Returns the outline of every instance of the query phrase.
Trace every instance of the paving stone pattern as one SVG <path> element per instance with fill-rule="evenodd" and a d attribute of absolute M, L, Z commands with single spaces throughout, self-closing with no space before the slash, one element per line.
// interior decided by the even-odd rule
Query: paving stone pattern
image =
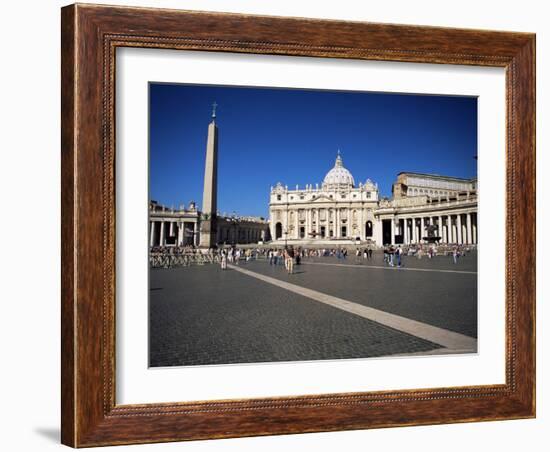
<path fill-rule="evenodd" d="M 184 268 L 168 269 L 151 269 L 150 275 L 149 328 L 149 345 L 150 367 L 321 360 L 376 357 L 398 354 L 423 352 L 436 349 L 440 346 L 315 301 L 231 270 L 222 271 L 217 264 Z M 317 291 L 330 274 L 333 282 L 343 285 L 349 284 L 349 279 L 334 278 L 334 271 L 320 266 L 311 266 L 306 271 L 305 264 L 299 271 L 306 272 L 291 277 L 302 278 L 304 284 L 314 284 Z M 255 271 L 276 271 L 284 278 L 283 268 L 271 269 L 265 261 L 246 264 L 246 268 Z"/>
<path fill-rule="evenodd" d="M 477 337 L 477 256 L 475 252 L 471 252 L 454 265 L 451 258 L 440 256 L 430 259 L 425 258 L 404 257 L 402 269 L 385 266 L 381 255 L 376 255 L 372 261 L 362 261 L 356 265 L 355 255 L 346 259 L 322 258 L 304 259 L 304 265 L 296 266 L 296 274 L 287 275 L 283 267 L 271 266 L 264 261 L 260 261 L 247 265 L 247 269 L 341 298 L 472 337 Z M 465 271 L 474 273 L 460 273 L 440 272 L 436 270 L 452 270 Z M 406 270 L 413 268 L 429 269 L 437 271 L 416 271 Z M 307 265 L 311 262 L 336 265 Z"/>

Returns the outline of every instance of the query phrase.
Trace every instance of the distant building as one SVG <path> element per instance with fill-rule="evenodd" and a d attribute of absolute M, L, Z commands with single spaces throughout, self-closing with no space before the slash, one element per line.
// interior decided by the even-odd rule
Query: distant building
<path fill-rule="evenodd" d="M 477 179 L 467 179 L 429 174 L 409 172 L 402 172 L 398 174 L 397 180 L 392 186 L 392 193 L 395 200 L 403 197 L 420 196 L 424 195 L 432 197 L 453 197 L 462 193 L 475 192 L 477 188 Z"/>
<path fill-rule="evenodd" d="M 380 199 L 377 185 L 368 179 L 363 183 L 355 184 L 354 176 L 344 167 L 342 158 L 338 152 L 334 166 L 326 175 L 321 186 L 309 184 L 302 188 L 290 189 L 280 183 L 270 189 L 270 232 L 276 242 L 300 245 L 328 245 L 363 243 L 372 243 L 380 246 L 386 244 L 407 244 L 423 242 L 430 230 L 444 243 L 474 244 L 478 243 L 477 218 L 477 180 L 401 171 L 392 187 L 393 199 Z"/>

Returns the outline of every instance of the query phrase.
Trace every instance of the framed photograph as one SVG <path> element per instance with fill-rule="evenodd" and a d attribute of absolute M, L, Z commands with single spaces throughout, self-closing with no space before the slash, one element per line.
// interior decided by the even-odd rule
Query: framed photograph
<path fill-rule="evenodd" d="M 524 418 L 535 417 L 535 38 L 534 34 L 75 4 L 62 8 L 62 443 L 79 447 Z"/>

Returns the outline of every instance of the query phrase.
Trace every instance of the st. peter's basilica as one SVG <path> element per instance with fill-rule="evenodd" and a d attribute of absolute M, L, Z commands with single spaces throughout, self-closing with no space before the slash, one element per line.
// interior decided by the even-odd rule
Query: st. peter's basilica
<path fill-rule="evenodd" d="M 440 243 L 478 244 L 477 211 L 477 180 L 402 171 L 393 184 L 391 198 L 380 198 L 378 185 L 370 180 L 356 183 L 338 151 L 333 167 L 326 174 L 321 184 L 310 184 L 292 189 L 280 182 L 270 189 L 269 196 L 269 221 L 259 217 L 228 216 L 217 211 L 218 163 L 218 131 L 214 109 L 208 129 L 204 171 L 203 204 L 201 210 L 192 201 L 188 207 L 168 208 L 154 201 L 149 202 L 149 246 L 154 247 L 193 245 L 208 248 L 223 244 L 254 244 L 271 242 L 272 245 L 321 246 L 325 247 L 362 244 L 374 245 L 423 243 L 430 236 Z"/>

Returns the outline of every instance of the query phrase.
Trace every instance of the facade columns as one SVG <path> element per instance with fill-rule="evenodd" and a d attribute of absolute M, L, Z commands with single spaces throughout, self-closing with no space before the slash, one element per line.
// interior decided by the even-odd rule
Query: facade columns
<path fill-rule="evenodd" d="M 439 216 L 438 219 L 438 234 L 440 237 L 440 242 L 443 241 L 443 231 L 442 220 L 442 216 Z"/>
<path fill-rule="evenodd" d="M 319 209 L 312 209 L 310 213 L 314 216 L 311 218 L 315 220 L 315 235 L 311 237 L 315 240 L 318 236 L 319 232 Z M 311 232 L 313 232 L 313 223 L 311 227 Z"/>
<path fill-rule="evenodd" d="M 361 239 L 362 240 L 366 240 L 366 222 L 364 216 L 364 210 L 363 206 L 360 207 L 359 220 L 359 235 Z"/>
<path fill-rule="evenodd" d="M 408 218 L 405 218 L 404 221 L 404 244 L 408 244 L 409 242 L 409 231 L 408 222 Z"/>
<path fill-rule="evenodd" d="M 463 243 L 462 230 L 462 216 L 463 215 L 459 214 L 457 216 L 457 241 L 460 245 L 461 244 Z"/>
<path fill-rule="evenodd" d="M 418 242 L 420 243 L 422 240 L 423 235 L 425 227 L 425 218 L 423 217 L 421 217 L 420 226 L 420 230 L 419 232 L 420 234 Z"/>
<path fill-rule="evenodd" d="M 339 208 L 335 208 L 335 231 L 335 236 L 336 238 L 340 238 L 340 210 Z"/>

